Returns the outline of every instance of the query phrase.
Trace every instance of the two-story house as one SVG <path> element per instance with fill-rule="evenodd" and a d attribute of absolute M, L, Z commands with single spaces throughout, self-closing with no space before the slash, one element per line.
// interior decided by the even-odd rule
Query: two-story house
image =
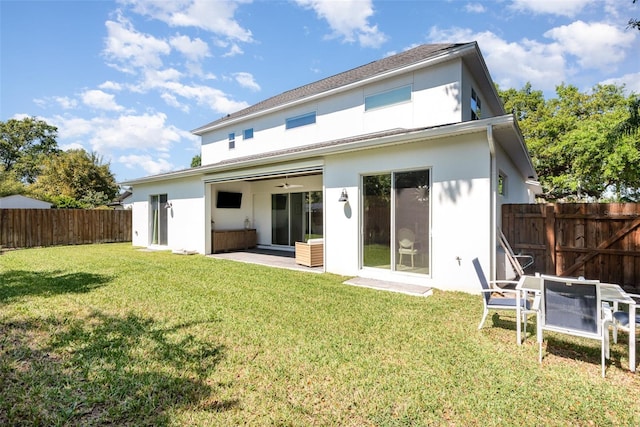
<path fill-rule="evenodd" d="M 501 204 L 532 202 L 537 177 L 514 117 L 505 113 L 476 42 L 461 44 L 427 44 L 274 96 L 193 130 L 202 140 L 200 167 L 141 178 L 124 183 L 133 187 L 133 245 L 193 250 L 206 255 L 214 250 L 215 231 L 251 229 L 258 246 L 292 251 L 296 242 L 314 238 L 324 239 L 324 270 L 336 274 L 384 279 L 439 288 L 475 291 L 479 285 L 470 261 L 478 257 L 486 272 L 495 272 L 496 232 L 499 225 Z"/>

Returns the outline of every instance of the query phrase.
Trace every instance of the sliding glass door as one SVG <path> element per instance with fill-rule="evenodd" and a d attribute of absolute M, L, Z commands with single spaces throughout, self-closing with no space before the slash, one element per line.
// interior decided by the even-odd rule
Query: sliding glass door
<path fill-rule="evenodd" d="M 430 193 L 429 186 L 429 170 L 418 170 L 363 176 L 363 209 L 362 266 L 397 271 L 402 271 L 423 274 L 429 274 L 430 245 L 429 232 Z"/>
<path fill-rule="evenodd" d="M 272 194 L 272 244 L 277 245 L 290 246 L 294 246 L 296 241 L 305 241 L 310 238 L 323 236 L 323 217 L 322 192 L 300 192 L 292 193 Z"/>
<path fill-rule="evenodd" d="M 150 196 L 150 216 L 151 220 L 150 229 L 150 244 L 165 246 L 168 244 L 167 233 L 167 209 L 165 208 L 167 201 L 167 194 L 162 194 L 158 195 L 154 195 Z"/>

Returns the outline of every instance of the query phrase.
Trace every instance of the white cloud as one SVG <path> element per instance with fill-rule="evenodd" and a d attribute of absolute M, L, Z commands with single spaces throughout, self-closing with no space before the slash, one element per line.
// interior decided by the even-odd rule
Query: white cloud
<path fill-rule="evenodd" d="M 174 169 L 174 165 L 166 160 L 165 158 L 155 158 L 148 154 L 140 155 L 130 154 L 132 155 L 125 155 L 118 157 L 117 161 L 130 169 L 139 170 L 141 168 L 140 175 L 147 174 L 153 175 L 168 172 Z"/>
<path fill-rule="evenodd" d="M 261 87 L 256 83 L 252 74 L 247 72 L 238 72 L 233 75 L 235 79 L 242 87 L 247 88 L 255 92 L 260 91 Z"/>
<path fill-rule="evenodd" d="M 92 108 L 103 110 L 112 111 L 120 111 L 124 108 L 115 102 L 115 97 L 113 94 L 109 94 L 100 90 L 87 90 L 81 94 L 81 98 L 83 103 L 88 106 Z"/>
<path fill-rule="evenodd" d="M 341 1 L 327 0 L 295 0 L 297 4 L 303 7 L 314 10 L 318 17 L 326 20 L 333 32 L 330 37 L 334 38 L 341 37 L 346 42 L 354 42 L 357 40 L 363 47 L 378 47 L 387 40 L 387 36 L 374 25 L 369 25 L 369 19 L 374 13 L 372 2 L 371 0 L 345 0 Z"/>
<path fill-rule="evenodd" d="M 601 84 L 614 84 L 619 86 L 624 84 L 625 88 L 625 92 L 628 94 L 634 93 L 636 94 L 640 94 L 640 72 L 632 73 L 626 74 L 620 77 L 613 78 L 602 81 Z"/>
<path fill-rule="evenodd" d="M 552 39 L 558 42 L 564 51 L 578 58 L 577 62 L 584 68 L 598 68 L 604 70 L 609 70 L 624 59 L 626 55 L 625 49 L 631 46 L 636 36 L 635 32 L 626 32 L 614 26 L 602 23 L 587 23 L 579 20 L 570 24 L 554 28 L 545 32 L 544 36 Z"/>
<path fill-rule="evenodd" d="M 234 43 L 232 43 L 228 51 L 223 54 L 222 57 L 231 57 L 239 55 L 241 55 L 245 52 L 240 48 L 240 46 Z"/>
<path fill-rule="evenodd" d="M 528 81 L 532 83 L 533 87 L 543 90 L 551 90 L 560 82 L 565 81 L 566 76 L 573 71 L 566 69 L 566 62 L 561 48 L 557 43 L 545 44 L 532 40 L 524 39 L 518 42 L 508 42 L 489 31 L 474 34 L 470 29 L 453 28 L 444 30 L 432 26 L 429 35 L 430 42 L 459 42 L 465 40 L 473 40 L 477 41 L 494 80 L 502 87 L 519 87 Z"/>
<path fill-rule="evenodd" d="M 207 43 L 198 38 L 192 40 L 189 36 L 179 35 L 174 37 L 170 41 L 170 45 L 187 57 L 191 61 L 198 61 L 206 57 L 210 56 L 209 47 Z"/>
<path fill-rule="evenodd" d="M 546 14 L 557 15 L 571 17 L 575 16 L 588 6 L 595 3 L 598 0 L 513 0 L 511 8 L 523 13 Z"/>
<path fill-rule="evenodd" d="M 120 3 L 128 5 L 137 13 L 149 16 L 164 22 L 171 26 L 180 27 L 194 27 L 210 31 L 229 39 L 244 42 L 252 42 L 252 33 L 240 25 L 235 19 L 235 12 L 240 4 L 250 2 L 250 0 L 192 0 L 170 1 L 136 0 L 120 0 Z"/>
<path fill-rule="evenodd" d="M 123 86 L 119 83 L 111 81 L 105 81 L 105 82 L 99 85 L 98 88 L 105 90 L 120 91 L 122 90 Z"/>
<path fill-rule="evenodd" d="M 143 34 L 135 30 L 130 22 L 126 18 L 119 16 L 117 22 L 113 21 L 107 21 L 106 24 L 108 34 L 105 41 L 106 46 L 103 52 L 106 58 L 116 63 L 111 65 L 124 72 L 135 73 L 135 68 L 158 68 L 162 66 L 161 55 L 168 55 L 171 51 L 170 45 L 165 41 L 146 34 Z"/>
<path fill-rule="evenodd" d="M 54 97 L 54 100 L 59 104 L 61 108 L 66 109 L 72 109 L 77 107 L 77 100 L 67 97 Z"/>
<path fill-rule="evenodd" d="M 464 8 L 466 12 L 471 13 L 483 13 L 487 10 L 486 9 L 481 3 L 467 3 Z"/>

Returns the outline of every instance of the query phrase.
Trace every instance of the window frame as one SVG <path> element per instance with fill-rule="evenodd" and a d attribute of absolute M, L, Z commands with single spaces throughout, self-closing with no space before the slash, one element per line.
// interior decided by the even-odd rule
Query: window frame
<path fill-rule="evenodd" d="M 315 111 L 310 112 L 290 117 L 285 119 L 285 130 L 295 129 L 296 128 L 305 126 L 315 124 L 317 120 L 317 112 Z"/>
<path fill-rule="evenodd" d="M 228 137 L 228 149 L 231 150 L 235 149 L 235 132 L 229 132 Z"/>
<path fill-rule="evenodd" d="M 412 101 L 412 97 L 413 91 L 412 84 L 402 86 L 368 95 L 364 99 L 364 112 L 371 111 L 410 102 Z M 408 97 L 404 98 L 405 93 L 402 93 L 408 89 Z M 398 98 L 396 95 L 402 96 Z"/>
<path fill-rule="evenodd" d="M 248 129 L 244 129 L 242 133 L 243 137 L 243 140 L 253 139 L 254 137 L 254 129 L 252 128 L 246 128 Z M 250 136 L 249 134 L 250 131 Z"/>

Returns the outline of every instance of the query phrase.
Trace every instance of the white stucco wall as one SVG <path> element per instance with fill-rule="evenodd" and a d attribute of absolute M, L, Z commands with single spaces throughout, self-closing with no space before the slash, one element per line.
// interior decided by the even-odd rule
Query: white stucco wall
<path fill-rule="evenodd" d="M 201 152 L 203 165 L 216 163 L 223 160 L 333 140 L 395 128 L 408 128 L 425 127 L 458 122 L 462 121 L 461 96 L 462 61 L 456 60 L 446 64 L 440 64 L 427 69 L 420 70 L 330 96 L 256 118 L 251 118 L 234 123 L 203 135 Z M 364 111 L 364 100 L 366 96 L 394 89 L 406 85 L 413 85 L 412 101 L 369 111 Z M 317 115 L 315 124 L 285 130 L 285 119 L 315 111 Z M 254 138 L 242 140 L 243 129 L 254 128 Z M 230 150 L 228 146 L 228 135 L 235 132 L 235 148 Z"/>
<path fill-rule="evenodd" d="M 167 194 L 167 199 L 173 206 L 168 210 L 167 227 L 168 242 L 167 249 L 176 250 L 180 249 L 197 251 L 204 254 L 206 250 L 206 232 L 204 185 L 200 177 L 193 177 L 181 179 L 161 181 L 151 184 L 140 184 L 135 186 L 132 198 L 133 220 L 133 245 L 145 247 L 150 246 L 150 220 L 149 203 L 151 195 L 162 194 Z"/>
<path fill-rule="evenodd" d="M 397 279 L 401 276 L 403 282 L 420 284 L 445 289 L 478 292 L 478 280 L 471 262 L 477 256 L 487 272 L 489 268 L 490 228 L 490 212 L 489 151 L 485 132 L 471 135 L 461 136 L 366 151 L 327 158 L 325 166 L 325 208 L 326 216 L 325 249 L 326 253 L 325 268 L 329 272 L 351 276 Z M 401 170 L 430 168 L 432 181 L 431 198 L 431 272 L 429 276 L 398 273 L 377 269 L 360 269 L 361 197 L 360 199 L 361 175 Z M 349 196 L 349 204 L 337 203 L 342 187 L 347 189 Z"/>

